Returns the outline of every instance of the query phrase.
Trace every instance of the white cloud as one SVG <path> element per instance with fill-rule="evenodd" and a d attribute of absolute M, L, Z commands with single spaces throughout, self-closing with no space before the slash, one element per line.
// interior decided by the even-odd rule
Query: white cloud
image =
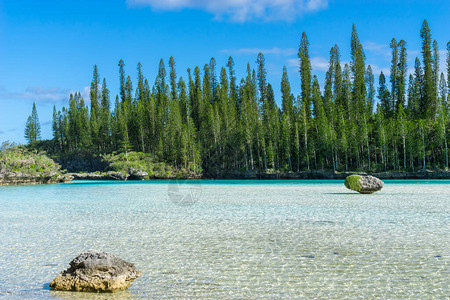
<path fill-rule="evenodd" d="M 410 73 L 411 74 L 414 74 L 415 58 L 418 57 L 421 63 L 422 69 L 423 67 L 422 54 L 421 50 L 410 50 L 406 53 L 408 53 L 408 77 Z M 447 57 L 447 52 L 448 51 L 440 49 L 442 50 L 439 50 L 439 73 L 443 72 L 446 77 L 447 69 L 447 65 L 446 61 Z"/>
<path fill-rule="evenodd" d="M 327 71 L 329 67 L 329 63 L 328 59 L 325 58 L 320 56 L 317 56 L 310 58 L 312 70 L 312 73 L 317 72 L 325 72 Z M 389 67 L 381 67 L 377 64 L 372 64 L 374 63 L 366 62 L 366 68 L 369 64 L 371 66 L 373 74 L 376 76 L 380 74 L 381 70 L 385 75 L 389 75 Z M 288 65 L 292 67 L 296 67 L 298 71 L 299 65 L 299 59 L 289 59 L 288 61 Z M 350 65 L 350 61 L 341 61 L 341 68 L 343 71 L 345 64 L 346 64 Z"/>
<path fill-rule="evenodd" d="M 371 58 L 373 54 L 383 56 L 378 58 L 378 62 L 388 66 L 389 67 L 381 67 L 376 64 L 371 64 L 374 73 L 379 75 L 382 70 L 384 74 L 389 76 L 390 72 L 390 68 L 392 55 L 390 47 L 387 45 L 382 44 L 378 44 L 374 42 L 364 42 L 363 45 L 364 49 L 372 52 Z M 414 73 L 415 58 L 418 57 L 422 63 L 422 55 L 421 50 L 412 49 L 414 50 L 407 50 L 408 60 L 408 75 Z M 439 55 L 440 59 L 439 64 L 440 72 L 446 73 L 446 60 L 447 50 L 439 50 Z"/>
<path fill-rule="evenodd" d="M 311 65 L 313 74 L 316 71 L 326 72 L 328 70 L 329 64 L 328 60 L 326 58 L 318 56 L 316 56 L 310 58 Z M 299 59 L 289 59 L 288 61 L 288 65 L 291 66 L 299 68 Z"/>
<path fill-rule="evenodd" d="M 67 99 L 70 94 L 74 94 L 76 92 L 80 92 L 81 96 L 83 99 L 85 103 L 90 103 L 90 86 L 85 86 L 82 91 L 78 91 L 70 90 L 67 94 Z M 98 86 L 101 88 L 101 85 Z"/>
<path fill-rule="evenodd" d="M 299 59 L 295 58 L 291 58 L 293 59 L 288 59 L 288 66 L 293 67 L 297 67 L 298 69 L 299 65 Z"/>
<path fill-rule="evenodd" d="M 368 51 L 371 52 L 371 55 L 378 55 L 388 57 L 392 56 L 391 55 L 391 50 L 388 44 L 379 44 L 375 42 L 371 41 L 367 41 L 362 43 L 364 51 Z"/>
<path fill-rule="evenodd" d="M 24 92 L 10 92 L 5 89 L 0 89 L 0 99 L 11 100 L 20 100 L 33 101 L 37 103 L 46 104 L 55 104 L 69 99 L 69 95 L 75 93 L 75 91 L 67 89 L 59 88 L 45 88 L 41 86 L 27 87 Z M 81 93 L 81 96 L 84 98 L 85 102 L 89 101 L 90 87 L 85 87 Z"/>
<path fill-rule="evenodd" d="M 236 22 L 243 22 L 251 20 L 276 21 L 278 20 L 291 21 L 307 13 L 318 11 L 324 9 L 328 6 L 328 0 L 127 0 L 128 5 L 132 7 L 139 6 L 149 6 L 155 10 L 172 11 L 176 11 L 184 9 L 193 9 L 202 10 L 215 15 L 216 19 L 226 18 Z"/>
<path fill-rule="evenodd" d="M 16 99 L 25 100 L 29 100 L 37 102 L 51 103 L 55 103 L 60 101 L 66 99 L 69 91 L 70 90 L 58 88 L 44 88 L 40 86 L 36 86 L 27 88 L 22 92 L 9 92 L 4 89 L 0 91 L 0 99 L 6 99 L 11 100 Z"/>
<path fill-rule="evenodd" d="M 311 60 L 311 66 L 314 72 L 315 71 L 321 71 L 325 72 L 327 71 L 329 67 L 329 63 L 328 60 L 322 57 L 312 57 Z"/>
<path fill-rule="evenodd" d="M 419 50 L 407 50 L 408 56 L 411 56 L 414 60 L 415 58 L 416 57 L 420 57 L 421 55 L 421 51 Z"/>
<path fill-rule="evenodd" d="M 375 77 L 379 76 L 381 72 L 383 72 L 385 76 L 389 76 L 390 72 L 390 68 L 388 67 L 380 67 L 379 65 L 371 63 L 367 63 L 366 66 L 370 65 L 372 69 L 372 72 Z"/>
<path fill-rule="evenodd" d="M 269 54 L 278 55 L 289 56 L 294 55 L 297 53 L 296 49 L 292 48 L 280 49 L 282 48 L 275 47 L 270 49 L 252 48 L 229 49 L 225 49 L 220 52 L 241 55 L 256 55 L 260 53 L 260 52 L 264 54 L 265 55 L 271 55 Z"/>

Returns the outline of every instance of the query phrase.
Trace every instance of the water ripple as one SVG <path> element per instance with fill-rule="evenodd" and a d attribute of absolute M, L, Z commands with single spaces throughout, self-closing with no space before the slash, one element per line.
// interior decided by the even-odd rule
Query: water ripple
<path fill-rule="evenodd" d="M 449 204 L 450 184 L 387 184 L 381 193 L 370 195 L 347 194 L 341 182 L 302 183 L 294 182 L 272 184 L 228 182 L 197 182 L 195 197 L 190 205 L 181 205 L 176 201 L 171 201 L 170 182 L 132 183 L 85 183 L 0 188 L 0 298 L 22 299 L 26 298 L 97 299 L 170 298 L 207 298 L 211 299 L 234 298 L 324 298 L 328 299 L 357 298 L 445 298 L 449 296 Z M 79 253 L 88 249 L 97 249 L 114 253 L 135 264 L 144 273 L 127 291 L 111 295 L 105 295 L 49 291 L 48 284 Z"/>

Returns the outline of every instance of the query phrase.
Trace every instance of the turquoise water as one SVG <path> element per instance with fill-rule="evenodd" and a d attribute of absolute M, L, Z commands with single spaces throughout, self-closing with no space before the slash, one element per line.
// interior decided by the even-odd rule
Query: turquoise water
<path fill-rule="evenodd" d="M 0 298 L 25 299 L 106 299 L 169 298 L 251 299 L 300 298 L 340 299 L 344 298 L 445 299 L 449 298 L 450 218 L 450 181 L 396 181 L 386 181 L 383 191 L 370 195 L 353 194 L 343 186 L 343 181 L 191 181 L 187 182 L 163 181 L 141 182 L 75 182 L 68 184 L 0 187 Z M 50 291 L 47 284 L 78 254 L 88 249 L 111 252 L 135 264 L 144 273 L 127 291 L 111 295 L 104 295 Z"/>

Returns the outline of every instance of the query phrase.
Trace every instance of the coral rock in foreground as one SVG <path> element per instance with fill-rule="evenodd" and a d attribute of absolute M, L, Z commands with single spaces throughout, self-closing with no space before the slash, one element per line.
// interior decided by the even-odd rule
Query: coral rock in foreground
<path fill-rule="evenodd" d="M 134 267 L 136 266 L 110 253 L 100 252 L 90 250 L 80 254 L 70 262 L 70 268 L 60 273 L 50 284 L 51 288 L 57 290 L 71 291 L 90 292 L 112 292 L 121 291 L 127 289 L 133 281 L 143 274 Z"/>
<path fill-rule="evenodd" d="M 365 176 L 355 175 L 349 175 L 345 180 L 345 186 L 349 189 L 356 191 L 363 194 L 370 194 L 378 191 L 382 189 L 384 185 L 384 182 L 377 178 L 369 175 Z"/>

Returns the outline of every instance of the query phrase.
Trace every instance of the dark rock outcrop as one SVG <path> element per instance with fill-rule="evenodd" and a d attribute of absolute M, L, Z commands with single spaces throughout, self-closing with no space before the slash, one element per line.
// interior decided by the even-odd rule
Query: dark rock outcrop
<path fill-rule="evenodd" d="M 346 178 L 344 183 L 347 188 L 360 193 L 365 194 L 369 194 L 373 193 L 382 189 L 384 185 L 383 181 L 377 178 L 370 175 L 363 176 L 359 175 L 351 175 Z"/>
<path fill-rule="evenodd" d="M 130 173 L 129 179 L 132 180 L 144 180 L 149 174 L 147 172 L 133 168 L 132 166 L 129 170 L 129 175 Z"/>
<path fill-rule="evenodd" d="M 186 173 L 177 179 L 231 179 L 252 180 L 264 179 L 263 180 L 277 179 L 314 180 L 343 180 L 352 175 L 369 176 L 369 173 L 360 172 L 349 172 L 311 171 L 289 172 L 264 172 L 252 171 L 246 172 L 232 171 L 222 172 L 223 173 L 205 174 L 200 175 L 193 173 L 190 174 Z M 159 179 L 176 179 L 175 175 L 171 176 L 166 174 L 159 176 L 154 174 L 150 175 L 146 172 L 139 169 L 129 168 L 128 173 L 125 171 L 119 172 L 115 171 L 88 173 L 69 173 L 77 180 L 136 180 Z M 408 172 L 388 172 L 370 173 L 373 176 L 380 179 L 427 179 L 450 179 L 450 171 L 428 171 Z"/>
<path fill-rule="evenodd" d="M 75 180 L 127 180 L 128 178 L 128 174 L 121 172 L 117 172 L 109 171 L 111 172 L 99 173 L 101 172 L 91 173 L 71 173 L 71 174 Z"/>
<path fill-rule="evenodd" d="M 129 263 L 114 255 L 109 253 L 101 252 L 91 250 L 80 254 L 70 262 L 70 268 L 60 273 L 50 284 L 51 288 L 57 290 L 71 291 L 92 292 L 112 292 L 121 291 L 127 289 L 133 281 L 142 275 L 142 272 L 138 271 L 133 264 Z"/>
<path fill-rule="evenodd" d="M 18 171 L 14 172 L 0 172 L 0 185 L 9 185 L 32 184 L 36 184 L 57 183 L 69 182 L 74 178 L 68 174 L 63 174 L 55 172 L 48 174 L 39 174 L 33 175 Z"/>
<path fill-rule="evenodd" d="M 281 172 L 277 171 L 273 172 L 258 172 L 256 171 L 250 172 L 229 171 L 219 174 L 203 174 L 202 178 L 209 179 L 282 179 L 313 180 L 315 179 L 326 180 L 330 179 L 335 180 L 343 180 L 352 175 L 368 176 L 369 174 L 364 172 L 348 172 L 314 171 L 286 172 Z M 450 179 L 450 171 L 445 171 L 441 170 L 433 171 L 428 170 L 424 171 L 421 170 L 416 172 L 381 172 L 369 173 L 373 176 L 380 179 L 437 179 Z"/>
<path fill-rule="evenodd" d="M 131 167 L 129 170 L 129 174 L 125 172 L 119 172 L 111 171 L 105 172 L 83 173 L 71 173 L 71 174 L 75 180 L 116 180 L 120 181 L 127 180 L 143 180 L 148 178 L 148 173 L 141 170 L 135 169 Z"/>

